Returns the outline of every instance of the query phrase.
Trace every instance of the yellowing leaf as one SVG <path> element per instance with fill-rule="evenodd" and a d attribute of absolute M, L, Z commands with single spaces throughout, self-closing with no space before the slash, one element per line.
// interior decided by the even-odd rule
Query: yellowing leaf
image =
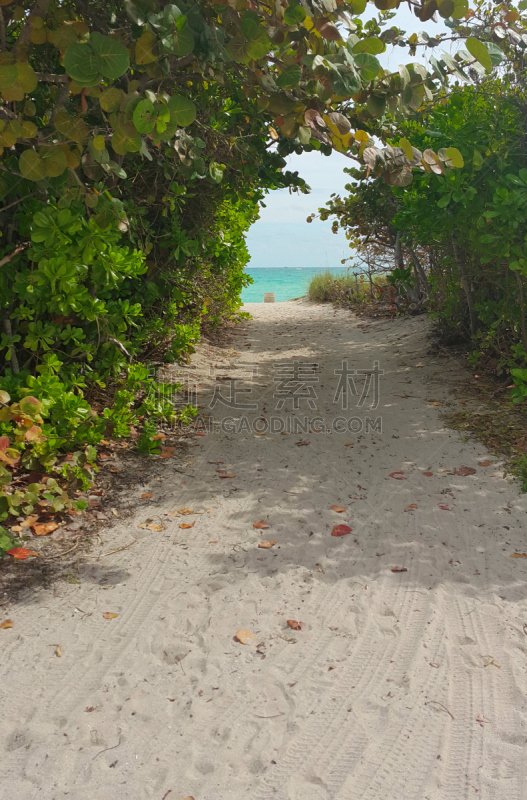
<path fill-rule="evenodd" d="M 413 149 L 411 143 L 404 137 L 399 138 L 399 146 L 403 151 L 410 162 L 413 158 Z"/>
<path fill-rule="evenodd" d="M 13 627 L 13 622 L 11 619 L 7 619 L 0 623 L 0 629 L 8 629 Z"/>
<path fill-rule="evenodd" d="M 137 41 L 135 45 L 135 60 L 137 64 L 147 64 L 157 60 L 157 56 L 153 53 L 152 48 L 156 40 L 155 37 L 151 31 L 145 31 Z"/>
<path fill-rule="evenodd" d="M 179 526 L 180 529 L 188 529 L 192 528 L 195 524 L 195 521 L 191 523 L 181 523 Z"/>
<path fill-rule="evenodd" d="M 113 619 L 119 616 L 119 614 L 118 613 L 108 612 L 104 612 L 103 614 L 103 618 L 109 620 L 109 619 Z"/>

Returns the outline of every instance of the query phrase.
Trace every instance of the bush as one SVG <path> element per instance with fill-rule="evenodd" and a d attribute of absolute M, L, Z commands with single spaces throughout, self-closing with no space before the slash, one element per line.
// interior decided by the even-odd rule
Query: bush
<path fill-rule="evenodd" d="M 355 276 L 347 272 L 336 274 L 326 271 L 326 272 L 315 275 L 309 283 L 307 296 L 310 301 L 318 303 L 325 302 L 348 302 L 352 300 L 353 296 L 357 294 L 357 284 Z"/>

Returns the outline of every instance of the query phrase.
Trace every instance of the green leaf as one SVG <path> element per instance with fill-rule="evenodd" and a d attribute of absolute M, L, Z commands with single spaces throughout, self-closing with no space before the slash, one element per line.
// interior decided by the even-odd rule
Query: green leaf
<path fill-rule="evenodd" d="M 280 88 L 286 89 L 297 85 L 302 76 L 302 70 L 300 66 L 296 64 L 294 64 L 287 67 L 276 80 L 276 85 Z"/>
<path fill-rule="evenodd" d="M 38 181 L 43 180 L 46 176 L 46 164 L 36 151 L 29 149 L 22 153 L 19 159 L 19 169 L 24 178 L 33 181 Z"/>
<path fill-rule="evenodd" d="M 352 50 L 353 53 L 367 53 L 373 55 L 380 54 L 386 50 L 386 46 L 382 40 L 375 36 L 371 36 L 364 39 L 359 40 L 354 46 Z"/>
<path fill-rule="evenodd" d="M 64 67 L 69 76 L 80 85 L 96 85 L 99 81 L 100 71 L 99 58 L 90 45 L 86 44 L 72 44 L 67 49 L 64 56 Z"/>
<path fill-rule="evenodd" d="M 493 42 L 487 42 L 486 47 L 489 53 L 492 65 L 494 66 L 498 65 L 502 62 L 504 58 L 504 54 L 502 50 L 498 45 Z"/>
<path fill-rule="evenodd" d="M 99 96 L 99 103 L 102 109 L 107 112 L 113 112 L 118 110 L 122 101 L 125 96 L 124 92 L 122 90 L 115 87 L 109 87 Z"/>
<path fill-rule="evenodd" d="M 209 165 L 209 174 L 211 178 L 214 182 L 219 183 L 222 181 L 224 172 L 226 167 L 224 164 L 220 164 L 212 160 Z"/>
<path fill-rule="evenodd" d="M 463 19 L 466 14 L 468 10 L 468 0 L 453 0 L 454 4 L 454 8 L 451 14 L 452 18 L 459 20 Z"/>
<path fill-rule="evenodd" d="M 228 44 L 226 50 L 234 61 L 244 64 L 249 62 L 251 58 L 247 51 L 248 41 L 242 37 L 233 37 Z"/>
<path fill-rule="evenodd" d="M 304 9 L 301 5 L 297 4 L 295 5 L 290 5 L 286 8 L 284 12 L 283 19 L 284 23 L 289 26 L 295 26 L 302 23 L 306 17 L 306 13 Z"/>
<path fill-rule="evenodd" d="M 149 133 L 154 129 L 157 116 L 153 103 L 148 99 L 143 99 L 136 106 L 133 113 L 133 122 L 135 127 L 139 133 L 145 134 Z"/>
<path fill-rule="evenodd" d="M 59 147 L 50 147 L 48 148 L 41 148 L 39 154 L 45 165 L 46 177 L 58 177 L 66 170 L 67 166 L 66 156 L 63 150 Z"/>
<path fill-rule="evenodd" d="M 98 67 L 103 76 L 109 79 L 119 78 L 126 73 L 129 67 L 129 53 L 125 45 L 118 41 L 109 37 L 93 31 L 90 36 L 90 44 L 94 52 L 98 58 Z"/>
<path fill-rule="evenodd" d="M 446 194 L 441 197 L 437 203 L 438 208 L 446 208 L 450 202 L 452 194 L 451 192 L 447 194 Z"/>
<path fill-rule="evenodd" d="M 0 92 L 9 89 L 14 85 L 18 78 L 18 73 L 16 65 L 6 64 L 0 64 Z"/>
<path fill-rule="evenodd" d="M 197 112 L 197 108 L 193 101 L 181 95 L 175 95 L 170 98 L 167 104 L 173 120 L 178 126 L 185 127 L 193 123 L 196 118 Z"/>
<path fill-rule="evenodd" d="M 353 14 L 357 15 L 361 15 L 365 11 L 367 4 L 368 0 L 351 0 L 351 10 Z"/>
<path fill-rule="evenodd" d="M 455 9 L 455 5 L 454 0 L 438 0 L 438 8 L 440 16 L 444 19 L 446 19 L 452 16 Z"/>
<path fill-rule="evenodd" d="M 241 32 L 247 39 L 251 39 L 256 36 L 260 27 L 260 20 L 257 14 L 253 11 L 248 10 L 242 15 L 241 22 Z"/>
<path fill-rule="evenodd" d="M 446 148 L 446 154 L 453 167 L 458 168 L 462 168 L 464 165 L 464 160 L 462 155 L 458 149 L 453 147 L 448 147 L 450 148 Z"/>
<path fill-rule="evenodd" d="M 369 82 L 375 79 L 379 73 L 381 67 L 379 61 L 373 56 L 367 53 L 360 53 L 355 56 L 355 63 L 360 72 L 361 79 L 365 82 Z"/>
<path fill-rule="evenodd" d="M 386 100 L 385 96 L 370 95 L 367 100 L 367 108 L 371 115 L 378 118 L 383 117 L 386 107 Z"/>
<path fill-rule="evenodd" d="M 269 51 L 271 47 L 271 41 L 265 29 L 260 28 L 255 37 L 249 41 L 246 48 L 249 57 L 256 60 L 263 58 Z"/>
<path fill-rule="evenodd" d="M 469 52 L 485 69 L 489 74 L 492 69 L 492 63 L 490 55 L 485 44 L 475 37 L 468 37 L 465 43 L 466 47 Z"/>
<path fill-rule="evenodd" d="M 195 41 L 192 32 L 186 23 L 185 23 L 181 29 L 175 28 L 171 34 L 171 35 L 163 37 L 161 41 L 164 47 L 170 52 L 181 57 L 188 55 L 194 50 Z"/>

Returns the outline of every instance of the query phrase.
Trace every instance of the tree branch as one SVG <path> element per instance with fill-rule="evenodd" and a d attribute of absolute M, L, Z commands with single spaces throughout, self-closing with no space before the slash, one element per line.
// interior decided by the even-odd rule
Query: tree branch
<path fill-rule="evenodd" d="M 19 246 L 13 251 L 9 254 L 1 259 L 0 260 L 0 267 L 4 266 L 4 265 L 12 260 L 15 256 L 29 247 L 29 242 Z"/>
<path fill-rule="evenodd" d="M 7 48 L 6 40 L 6 36 L 5 19 L 3 13 L 3 7 L 0 7 L 0 50 L 5 51 Z"/>
<path fill-rule="evenodd" d="M 32 27 L 31 22 L 35 17 L 39 17 L 45 19 L 47 15 L 50 2 L 50 0 L 36 0 L 36 1 L 25 23 L 14 47 L 14 51 L 17 52 L 21 45 L 25 46 L 29 43 Z"/>

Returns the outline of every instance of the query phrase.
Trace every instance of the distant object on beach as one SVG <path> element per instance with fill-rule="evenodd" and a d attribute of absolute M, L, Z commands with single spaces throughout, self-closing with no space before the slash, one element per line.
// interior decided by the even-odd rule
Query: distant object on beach
<path fill-rule="evenodd" d="M 264 293 L 263 297 L 264 299 L 264 303 L 275 303 L 275 293 L 273 292 L 266 292 L 268 293 Z"/>

